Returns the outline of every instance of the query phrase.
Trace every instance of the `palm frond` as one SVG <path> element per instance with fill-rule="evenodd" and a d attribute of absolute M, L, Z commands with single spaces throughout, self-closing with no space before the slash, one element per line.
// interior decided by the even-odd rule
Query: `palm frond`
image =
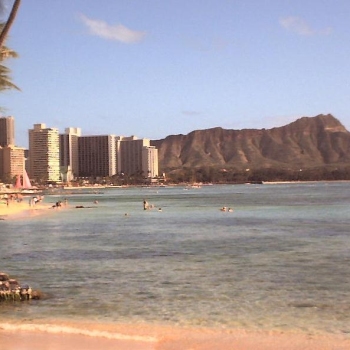
<path fill-rule="evenodd" d="M 18 87 L 13 83 L 12 83 L 10 75 L 11 70 L 3 65 L 0 65 L 0 91 L 8 90 L 11 89 L 15 89 L 19 91 L 20 91 L 20 88 Z"/>
<path fill-rule="evenodd" d="M 4 46 L 0 48 L 0 61 L 2 61 L 9 58 L 18 58 L 19 56 L 17 52 L 13 50 L 8 48 L 5 46 Z"/>

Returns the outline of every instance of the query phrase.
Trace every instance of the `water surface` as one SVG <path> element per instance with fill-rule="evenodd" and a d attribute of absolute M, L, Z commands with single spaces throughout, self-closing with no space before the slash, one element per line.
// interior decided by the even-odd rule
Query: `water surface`
<path fill-rule="evenodd" d="M 0 269 L 46 294 L 46 299 L 29 303 L 0 304 L 1 313 L 9 320 L 42 320 L 51 319 L 92 320 L 96 322 L 147 323 L 235 328 L 292 330 L 349 334 L 350 330 L 350 183 L 310 183 L 301 184 L 239 185 L 205 186 L 198 189 L 187 189 L 182 187 L 106 189 L 102 193 L 72 194 L 45 197 L 45 203 L 50 204 L 67 197 L 69 207 L 49 215 L 0 222 Z M 143 198 L 156 207 L 147 211 L 143 211 Z M 233 212 L 220 212 L 222 206 L 235 208 Z M 85 209 L 75 209 L 82 204 Z"/>

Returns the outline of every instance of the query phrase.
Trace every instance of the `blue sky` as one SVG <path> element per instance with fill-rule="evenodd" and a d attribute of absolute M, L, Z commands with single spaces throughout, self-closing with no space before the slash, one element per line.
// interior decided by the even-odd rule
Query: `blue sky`
<path fill-rule="evenodd" d="M 23 0 L 16 21 L 11 30 L 7 45 L 19 53 L 20 58 L 5 62 L 12 70 L 12 79 L 23 91 L 9 91 L 0 95 L 0 106 L 7 108 L 3 115 L 14 115 L 16 123 L 16 144 L 28 147 L 28 130 L 36 123 L 44 123 L 63 132 L 66 127 L 81 127 L 83 135 L 110 134 L 127 136 L 135 135 L 141 138 L 160 139 L 172 134 L 186 134 L 192 131 L 220 126 L 227 129 L 266 128 L 285 125 L 303 116 L 331 113 L 350 131 L 350 0 L 93 0 Z"/>

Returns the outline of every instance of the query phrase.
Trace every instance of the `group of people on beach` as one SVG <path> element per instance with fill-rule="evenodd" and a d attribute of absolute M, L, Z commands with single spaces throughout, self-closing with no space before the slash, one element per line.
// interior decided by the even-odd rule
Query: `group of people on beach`
<path fill-rule="evenodd" d="M 3 200 L 6 204 L 8 207 L 12 201 L 13 203 L 14 201 L 18 203 L 22 202 L 23 198 L 23 195 L 19 193 L 14 194 L 10 194 L 4 193 L 6 194 L 2 195 L 1 200 Z"/>

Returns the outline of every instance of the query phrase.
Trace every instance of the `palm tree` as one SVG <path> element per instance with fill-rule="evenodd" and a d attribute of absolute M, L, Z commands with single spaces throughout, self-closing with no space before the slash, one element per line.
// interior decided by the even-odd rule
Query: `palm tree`
<path fill-rule="evenodd" d="M 2 48 L 10 29 L 14 21 L 18 11 L 21 1 L 22 0 L 15 0 L 13 4 L 12 9 L 8 18 L 0 34 L 0 48 Z"/>
<path fill-rule="evenodd" d="M 17 58 L 18 54 L 14 51 L 10 49 L 3 45 L 0 49 L 0 92 L 6 90 L 11 89 L 15 89 L 20 90 L 16 85 L 12 83 L 10 75 L 11 72 L 10 69 L 3 65 L 2 62 L 9 58 Z M 0 31 L 4 25 L 5 24 L 0 24 Z"/>
<path fill-rule="evenodd" d="M 0 65 L 0 91 L 2 91 L 12 89 L 20 90 L 16 85 L 11 82 L 11 78 L 9 76 L 10 70 L 6 67 L 2 65 Z"/>

